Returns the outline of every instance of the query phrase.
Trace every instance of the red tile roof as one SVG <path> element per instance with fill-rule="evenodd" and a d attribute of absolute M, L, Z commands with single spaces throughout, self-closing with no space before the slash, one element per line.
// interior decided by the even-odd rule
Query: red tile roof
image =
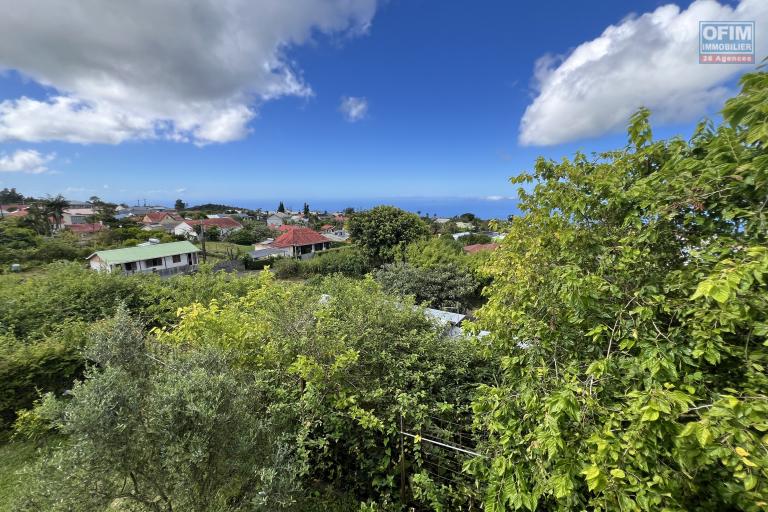
<path fill-rule="evenodd" d="M 286 232 L 296 228 L 300 226 L 292 225 L 288 225 L 284 224 L 279 226 L 278 227 L 277 229 L 281 232 Z"/>
<path fill-rule="evenodd" d="M 101 224 L 93 223 L 95 224 L 88 223 L 83 224 L 75 224 L 67 225 L 65 228 L 75 233 L 89 233 L 98 232 L 106 228 Z"/>
<path fill-rule="evenodd" d="M 234 219 L 230 217 L 223 217 L 219 218 L 196 220 L 187 220 L 183 221 L 192 226 L 197 226 L 203 224 L 207 227 L 217 227 L 221 229 L 230 229 L 241 228 L 242 224 Z"/>
<path fill-rule="evenodd" d="M 273 247 L 280 248 L 309 245 L 319 243 L 330 242 L 330 240 L 324 236 L 306 227 L 293 227 L 282 234 L 270 245 Z"/>
<path fill-rule="evenodd" d="M 321 228 L 323 230 L 327 230 L 332 229 L 335 227 L 332 225 L 328 224 L 324 224 Z"/>
<path fill-rule="evenodd" d="M 471 254 L 476 253 L 482 251 L 491 251 L 496 250 L 500 245 L 496 243 L 490 243 L 488 244 L 478 244 L 468 245 L 463 248 L 464 251 Z"/>
<path fill-rule="evenodd" d="M 181 221 L 183 220 L 182 217 L 175 213 L 169 212 L 148 212 L 143 218 L 148 218 L 151 223 L 158 223 L 167 217 L 169 217 L 174 220 Z"/>

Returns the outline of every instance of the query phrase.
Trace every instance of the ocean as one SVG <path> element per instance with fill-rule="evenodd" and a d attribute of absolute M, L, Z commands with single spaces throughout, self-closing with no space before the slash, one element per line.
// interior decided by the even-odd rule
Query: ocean
<path fill-rule="evenodd" d="M 369 209 L 378 205 L 391 205 L 415 213 L 419 212 L 423 215 L 443 217 L 457 216 L 469 212 L 482 219 L 505 219 L 511 215 L 518 215 L 517 199 L 505 197 L 501 198 L 433 197 L 393 197 L 387 198 L 352 199 L 282 199 L 285 207 L 292 210 L 301 211 L 305 200 L 313 211 L 341 211 L 348 207 L 358 210 Z M 279 199 L 259 200 L 247 200 L 215 201 L 252 209 L 273 210 L 277 208 Z"/>

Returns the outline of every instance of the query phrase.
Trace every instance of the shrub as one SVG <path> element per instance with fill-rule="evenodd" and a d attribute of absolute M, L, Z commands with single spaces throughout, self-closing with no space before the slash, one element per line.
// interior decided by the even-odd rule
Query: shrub
<path fill-rule="evenodd" d="M 380 283 L 385 291 L 401 296 L 414 296 L 417 302 L 424 303 L 436 308 L 465 309 L 477 290 L 479 285 L 472 272 L 465 267 L 452 264 L 441 264 L 430 267 L 418 267 L 405 263 L 394 263 L 385 265 L 380 269 L 374 272 L 375 279 Z"/>
<path fill-rule="evenodd" d="M 301 270 L 302 266 L 300 260 L 289 258 L 281 258 L 275 261 L 273 269 L 276 276 L 283 279 L 299 277 L 303 274 Z"/>

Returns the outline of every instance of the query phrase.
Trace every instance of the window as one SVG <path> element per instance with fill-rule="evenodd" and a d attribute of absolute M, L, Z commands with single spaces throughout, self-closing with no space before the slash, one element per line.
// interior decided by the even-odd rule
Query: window
<path fill-rule="evenodd" d="M 172 262 L 175 263 L 181 263 L 181 255 L 173 255 L 172 258 Z"/>
<path fill-rule="evenodd" d="M 133 262 L 128 262 L 124 263 L 124 269 L 127 271 L 131 271 L 135 270 L 135 263 Z"/>
<path fill-rule="evenodd" d="M 151 259 L 145 260 L 145 265 L 148 267 L 153 267 L 162 266 L 162 258 L 155 258 Z"/>

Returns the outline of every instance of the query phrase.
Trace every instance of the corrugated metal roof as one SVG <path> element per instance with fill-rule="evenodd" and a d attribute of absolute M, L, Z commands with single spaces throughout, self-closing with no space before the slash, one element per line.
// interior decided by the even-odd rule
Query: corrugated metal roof
<path fill-rule="evenodd" d="M 156 244 L 140 247 L 132 247 L 109 250 L 98 251 L 85 258 L 90 259 L 96 254 L 101 260 L 110 265 L 175 255 L 196 252 L 200 251 L 195 245 L 188 241 Z"/>

